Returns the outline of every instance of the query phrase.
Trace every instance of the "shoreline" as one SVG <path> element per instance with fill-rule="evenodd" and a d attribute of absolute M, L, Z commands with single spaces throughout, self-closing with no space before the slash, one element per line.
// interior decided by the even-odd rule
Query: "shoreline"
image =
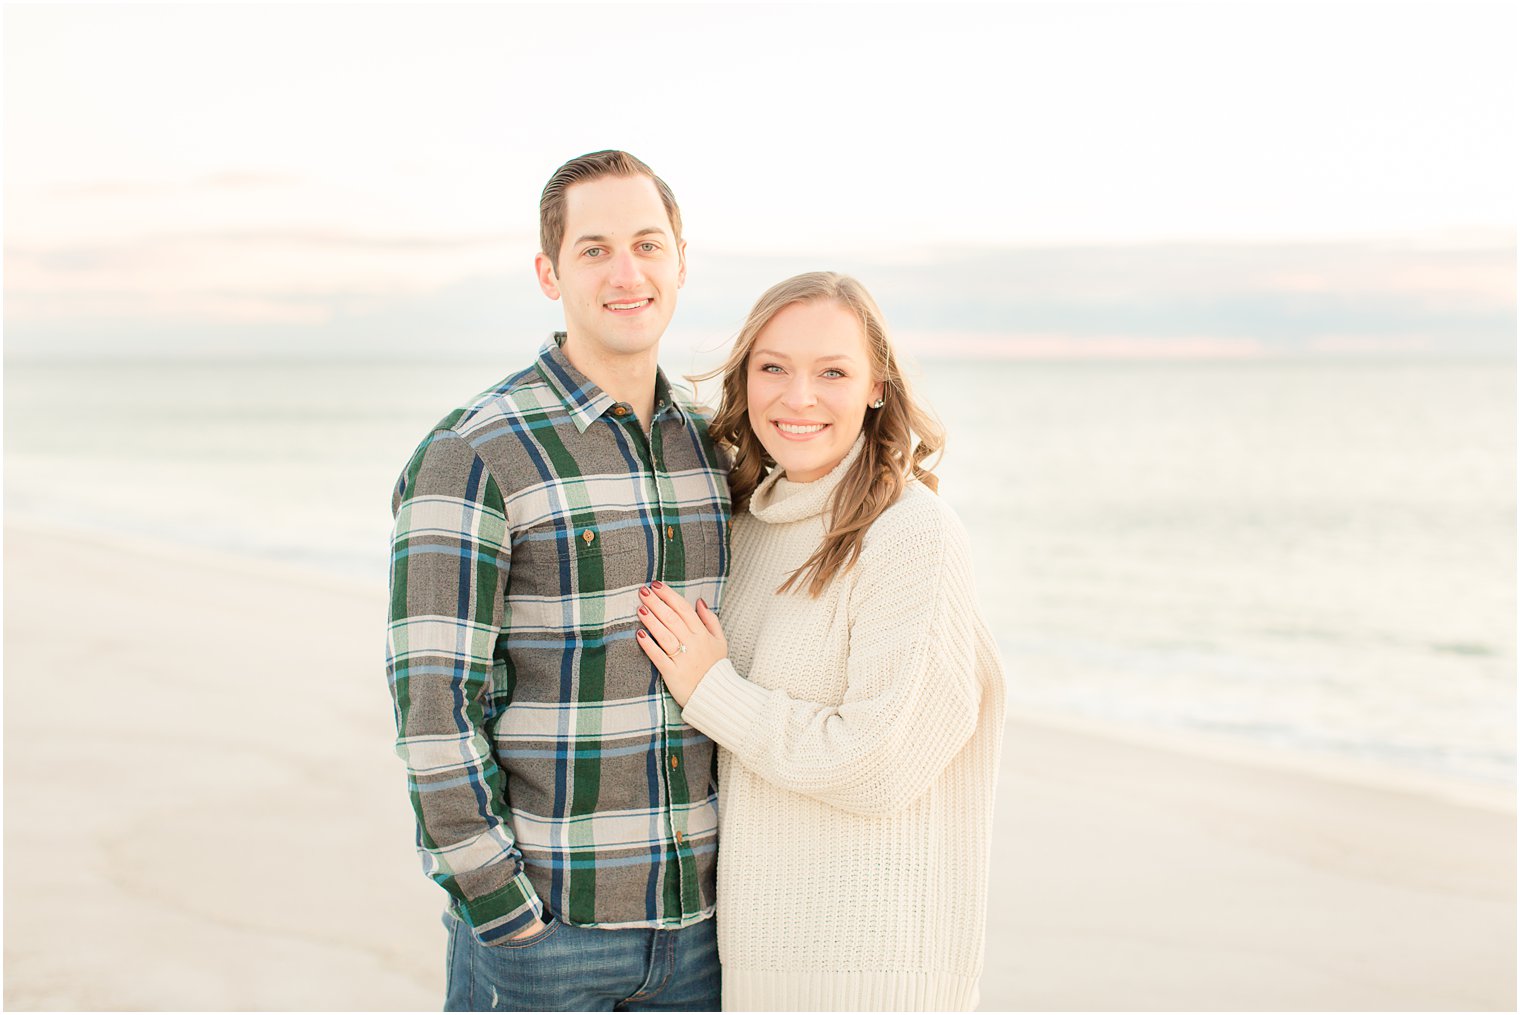
<path fill-rule="evenodd" d="M 383 670 L 384 589 L 296 566 L 106 535 L 40 529 L 8 517 L 5 531 L 6 1007 L 14 1009 L 436 1009 L 442 992 L 444 894 L 420 873 Z M 1297 765 L 1259 764 L 1153 737 L 1014 713 L 1007 729 L 994 832 L 983 1006 L 988 1010 L 1409 1009 L 1512 1010 L 1515 1002 L 1515 825 L 1512 807 L 1496 807 Z"/>
<path fill-rule="evenodd" d="M 1518 812 L 1516 788 L 1500 783 L 1484 783 L 1441 776 L 1419 769 L 1359 759 L 1328 752 L 1295 747 L 1275 747 L 1221 734 L 1148 727 L 1089 718 L 1033 708 L 1009 707 L 1010 724 L 1015 720 L 1023 724 L 1099 738 L 1146 749 L 1174 753 L 1207 762 L 1227 764 L 1343 784 L 1351 787 L 1406 794 L 1513 816 Z"/>

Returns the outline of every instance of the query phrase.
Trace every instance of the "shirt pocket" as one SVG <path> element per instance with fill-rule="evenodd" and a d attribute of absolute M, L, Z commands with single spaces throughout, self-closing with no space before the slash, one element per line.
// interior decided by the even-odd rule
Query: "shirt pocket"
<path fill-rule="evenodd" d="M 514 542 L 511 583 L 513 593 L 545 597 L 586 596 L 646 583 L 653 535 L 645 524 L 617 519 L 584 519 L 549 523 L 526 532 Z"/>
<path fill-rule="evenodd" d="M 729 568 L 729 521 L 726 512 L 720 513 L 715 509 L 698 517 L 688 518 L 681 529 L 683 549 L 682 574 L 672 577 L 685 583 L 686 597 L 693 602 L 700 597 L 715 608 L 719 605 L 721 589 Z"/>
<path fill-rule="evenodd" d="M 655 547 L 654 535 L 640 518 L 600 520 L 578 523 L 570 533 L 570 551 L 566 563 L 574 573 L 574 582 L 581 593 L 618 590 L 646 583 L 650 580 L 652 553 Z"/>

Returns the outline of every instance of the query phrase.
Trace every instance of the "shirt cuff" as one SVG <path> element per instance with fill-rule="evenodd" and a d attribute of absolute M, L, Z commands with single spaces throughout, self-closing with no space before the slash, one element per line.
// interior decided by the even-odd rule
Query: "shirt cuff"
<path fill-rule="evenodd" d="M 506 885 L 484 897 L 458 903 L 456 909 L 457 914 L 470 928 L 475 939 L 485 945 L 499 944 L 523 930 L 543 916 L 543 905 L 525 872 L 519 871 Z"/>
<path fill-rule="evenodd" d="M 768 702 L 771 692 L 754 684 L 738 674 L 731 661 L 725 657 L 712 665 L 690 695 L 682 713 L 683 720 L 729 750 L 740 753 L 747 737 L 757 725 Z"/>

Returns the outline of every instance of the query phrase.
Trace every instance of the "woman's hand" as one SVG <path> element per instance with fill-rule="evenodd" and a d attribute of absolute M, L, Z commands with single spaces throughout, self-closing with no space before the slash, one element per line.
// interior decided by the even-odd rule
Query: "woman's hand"
<path fill-rule="evenodd" d="M 718 618 L 701 598 L 695 609 L 667 586 L 658 581 L 641 589 L 638 617 L 646 629 L 637 632 L 636 640 L 657 668 L 672 696 L 682 708 L 702 678 L 713 664 L 727 656 L 727 645 Z"/>

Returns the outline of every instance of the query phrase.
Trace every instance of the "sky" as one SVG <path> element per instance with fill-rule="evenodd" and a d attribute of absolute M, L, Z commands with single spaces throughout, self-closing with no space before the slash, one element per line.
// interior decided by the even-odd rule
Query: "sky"
<path fill-rule="evenodd" d="M 532 281 L 538 190 L 559 163 L 585 151 L 618 146 L 638 154 L 672 185 L 682 206 L 691 271 L 671 335 L 685 345 L 722 343 L 761 290 L 790 272 L 830 266 L 861 276 L 907 341 L 930 353 L 1236 355 L 1327 349 L 1513 354 L 1517 149 L 1516 7 L 1508 4 L 1062 2 L 1049 4 L 639 5 L 9 5 L 4 12 L 5 335 L 7 355 L 487 355 L 522 332 L 530 350 L 560 318 Z"/>

